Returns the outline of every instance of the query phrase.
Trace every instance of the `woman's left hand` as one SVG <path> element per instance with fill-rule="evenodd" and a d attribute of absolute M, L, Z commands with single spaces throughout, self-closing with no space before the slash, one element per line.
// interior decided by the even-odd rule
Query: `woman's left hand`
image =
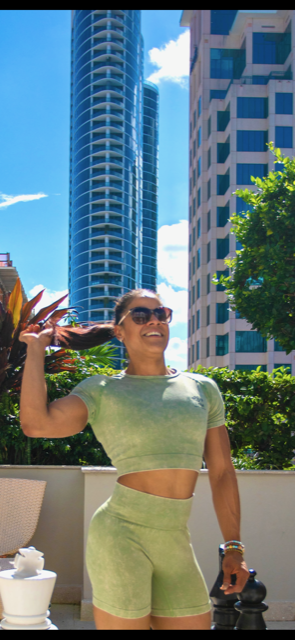
<path fill-rule="evenodd" d="M 224 591 L 225 595 L 229 595 L 233 593 L 241 593 L 243 590 L 250 576 L 246 563 L 242 555 L 238 551 L 234 550 L 229 550 L 225 555 L 222 565 L 223 573 L 224 573 L 223 584 L 220 589 Z M 236 573 L 237 577 L 236 584 L 234 585 L 231 584 L 231 576 Z"/>

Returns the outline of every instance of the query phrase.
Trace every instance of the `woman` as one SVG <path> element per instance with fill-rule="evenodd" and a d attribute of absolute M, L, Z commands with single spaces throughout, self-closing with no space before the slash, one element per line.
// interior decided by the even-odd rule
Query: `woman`
<path fill-rule="evenodd" d="M 227 547 L 223 563 L 225 595 L 242 591 L 249 575 L 243 556 L 244 549 L 240 539 L 240 509 L 237 482 L 231 459 L 229 441 L 224 422 L 224 404 L 218 387 L 214 381 L 202 375 L 183 373 L 166 368 L 164 357 L 169 338 L 169 325 L 173 311 L 163 307 L 160 298 L 153 292 L 138 290 L 124 295 L 116 305 L 113 333 L 126 347 L 130 361 L 126 371 L 111 377 L 100 375 L 88 378 L 74 388 L 70 395 L 47 406 L 47 395 L 44 377 L 44 354 L 46 346 L 53 343 L 68 344 L 74 330 L 32 327 L 31 332 L 23 332 L 19 339 L 27 343 L 27 355 L 22 384 L 20 414 L 23 432 L 30 437 L 65 437 L 80 433 L 89 421 L 95 433 L 118 470 L 118 478 L 113 495 L 93 516 L 88 535 L 86 562 L 93 589 L 93 603 L 96 628 L 100 630 L 209 630 L 211 625 L 211 606 L 208 590 L 191 545 L 187 523 L 191 510 L 194 490 L 204 454 L 208 469 L 214 505 L 221 530 Z M 83 330 L 77 328 L 76 332 L 82 349 Z M 237 574 L 236 586 L 231 585 L 231 574 Z M 100 331 L 106 331 L 106 327 L 96 328 L 98 342 Z"/>

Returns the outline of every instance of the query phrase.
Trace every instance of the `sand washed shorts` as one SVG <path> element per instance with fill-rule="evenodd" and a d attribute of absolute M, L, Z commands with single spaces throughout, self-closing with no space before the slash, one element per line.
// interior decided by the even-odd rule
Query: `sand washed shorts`
<path fill-rule="evenodd" d="M 187 523 L 191 510 L 193 497 L 187 500 L 175 500 L 156 496 L 137 491 L 116 483 L 113 495 L 97 510 L 92 518 L 89 529 L 86 553 L 86 565 L 92 585 L 94 606 L 116 616 L 133 619 L 143 617 L 149 614 L 154 616 L 179 617 L 203 614 L 211 610 L 211 603 L 207 587 L 193 550 Z"/>

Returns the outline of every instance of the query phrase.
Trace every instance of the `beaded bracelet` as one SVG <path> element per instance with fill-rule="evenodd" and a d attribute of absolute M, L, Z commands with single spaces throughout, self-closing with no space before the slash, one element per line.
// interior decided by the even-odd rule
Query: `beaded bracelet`
<path fill-rule="evenodd" d="M 224 544 L 224 552 L 226 553 L 227 550 L 229 550 L 233 549 L 239 551 L 243 556 L 244 550 L 245 552 L 245 547 L 242 542 L 233 540 L 231 541 L 229 541 Z"/>

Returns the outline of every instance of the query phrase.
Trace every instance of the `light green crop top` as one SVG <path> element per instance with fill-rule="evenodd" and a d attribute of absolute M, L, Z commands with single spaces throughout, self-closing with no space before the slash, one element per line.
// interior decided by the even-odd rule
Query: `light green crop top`
<path fill-rule="evenodd" d="M 202 467 L 202 457 L 207 429 L 218 427 L 225 423 L 224 402 L 220 391 L 215 381 L 200 374 L 185 373 L 176 371 L 171 375 L 163 376 L 129 376 L 124 371 L 119 374 L 111 377 L 100 375 L 89 377 L 76 386 L 71 393 L 81 398 L 87 406 L 89 422 L 97 439 L 103 446 L 113 465 L 117 468 L 118 476 L 134 472 L 162 469 L 189 469 L 197 471 Z"/>

